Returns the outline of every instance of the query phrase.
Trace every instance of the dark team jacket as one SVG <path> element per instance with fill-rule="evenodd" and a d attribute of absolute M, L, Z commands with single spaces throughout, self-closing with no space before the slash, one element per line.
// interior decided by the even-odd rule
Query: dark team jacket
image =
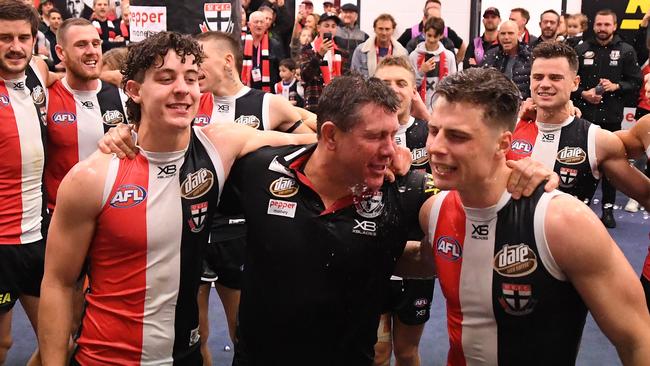
<path fill-rule="evenodd" d="M 235 357 L 237 365 L 372 365 L 376 332 L 386 290 L 397 260 L 403 252 L 409 226 L 417 225 L 419 209 L 433 186 L 421 172 L 412 172 L 395 183 L 385 183 L 377 193 L 360 196 L 350 196 L 338 201 L 327 210 L 303 171 L 304 166 L 316 146 L 265 147 L 238 160 L 229 177 L 244 193 L 241 198 L 248 227 L 246 256 L 239 313 L 239 341 Z M 279 352 L 286 348 L 291 352 Z"/>
<path fill-rule="evenodd" d="M 532 54 L 529 47 L 525 44 L 519 43 L 518 48 L 518 53 L 515 60 L 512 71 L 513 72 L 512 81 L 517 85 L 523 99 L 530 97 L 530 75 L 532 63 Z M 505 54 L 501 46 L 497 46 L 487 51 L 484 60 L 480 65 L 483 67 L 492 67 L 504 73 L 509 56 Z"/>
<path fill-rule="evenodd" d="M 618 35 L 614 35 L 613 40 L 606 46 L 601 45 L 593 39 L 587 40 L 575 47 L 579 62 L 579 68 L 580 84 L 578 88 L 572 95 L 573 102 L 582 112 L 582 118 L 599 125 L 620 125 L 623 115 L 623 110 L 627 96 L 636 96 L 642 84 L 642 77 L 635 50 L 632 46 L 622 41 Z M 605 93 L 601 103 L 597 105 L 589 103 L 581 97 L 581 93 L 597 86 L 602 77 L 620 85 L 620 89 L 612 93 Z"/>
<path fill-rule="evenodd" d="M 591 201 L 596 189 L 600 177 L 597 167 L 595 136 L 598 127 L 581 118 L 575 118 L 566 125 L 557 125 L 543 124 L 541 128 L 536 122 L 520 120 L 515 128 L 511 149 L 507 156 L 508 160 L 518 160 L 530 156 L 534 159 L 541 162 L 560 176 L 559 190 L 572 195 L 583 201 Z"/>

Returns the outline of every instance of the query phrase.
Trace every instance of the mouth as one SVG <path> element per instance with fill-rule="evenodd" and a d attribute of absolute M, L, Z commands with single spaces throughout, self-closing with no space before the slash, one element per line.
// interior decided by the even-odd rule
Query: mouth
<path fill-rule="evenodd" d="M 97 65 L 98 61 L 96 60 L 86 60 L 82 62 L 85 66 L 92 68 L 95 68 Z"/>
<path fill-rule="evenodd" d="M 368 164 L 368 167 L 370 171 L 379 175 L 383 175 L 384 174 L 386 170 L 388 165 L 386 164 Z"/>
<path fill-rule="evenodd" d="M 536 93 L 538 94 L 537 95 L 541 97 L 551 97 L 555 95 L 556 94 L 549 91 L 541 91 Z"/>
<path fill-rule="evenodd" d="M 189 109 L 191 106 L 191 104 L 183 103 L 171 103 L 166 105 L 167 106 L 165 107 L 178 113 L 186 113 Z"/>
<path fill-rule="evenodd" d="M 451 174 L 457 170 L 457 168 L 449 165 L 436 163 L 432 163 L 432 169 L 435 174 L 443 177 Z"/>
<path fill-rule="evenodd" d="M 8 53 L 5 57 L 10 60 L 21 60 L 26 58 L 26 55 L 22 54 L 14 53 Z"/>

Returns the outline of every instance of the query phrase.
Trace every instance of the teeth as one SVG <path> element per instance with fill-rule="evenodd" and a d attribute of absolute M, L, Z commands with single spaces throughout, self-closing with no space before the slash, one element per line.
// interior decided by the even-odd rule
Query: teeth
<path fill-rule="evenodd" d="M 435 168 L 437 172 L 442 173 L 448 173 L 452 171 L 454 169 L 452 168 L 447 166 L 439 165 L 435 165 Z"/>

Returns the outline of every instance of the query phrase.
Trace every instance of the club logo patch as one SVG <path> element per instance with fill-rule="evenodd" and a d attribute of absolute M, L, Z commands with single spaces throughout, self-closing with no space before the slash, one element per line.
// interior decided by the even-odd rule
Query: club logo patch
<path fill-rule="evenodd" d="M 41 104 L 45 102 L 45 93 L 43 89 L 40 85 L 36 85 L 33 89 L 31 93 L 32 99 L 34 104 Z"/>
<path fill-rule="evenodd" d="M 537 300 L 532 298 L 532 286 L 527 284 L 514 284 L 502 283 L 502 295 L 498 300 L 505 312 L 511 315 L 520 316 L 530 314 L 534 309 Z"/>
<path fill-rule="evenodd" d="M 145 200 L 147 195 L 147 191 L 142 187 L 138 185 L 127 184 L 122 186 L 118 187 L 110 202 L 110 206 L 117 208 L 129 208 L 137 205 Z"/>
<path fill-rule="evenodd" d="M 228 2 L 209 2 L 204 4 L 203 11 L 204 9 L 204 14 L 205 22 L 199 26 L 202 32 L 213 31 L 221 31 L 226 33 L 230 33 L 234 25 L 231 18 L 231 4 Z"/>
<path fill-rule="evenodd" d="M 494 256 L 494 270 L 501 275 L 507 277 L 521 277 L 529 274 L 535 271 L 537 267 L 537 258 L 535 254 L 528 245 L 522 243 L 517 245 L 504 245 L 500 251 Z"/>
<path fill-rule="evenodd" d="M 273 181 L 269 187 L 270 192 L 275 196 L 285 198 L 293 196 L 298 192 L 299 187 L 294 179 L 282 177 Z"/>
<path fill-rule="evenodd" d="M 583 163 L 586 159 L 586 152 L 579 147 L 571 147 L 567 146 L 557 152 L 557 161 L 563 164 L 570 165 L 577 165 Z"/>
<path fill-rule="evenodd" d="M 191 217 L 188 223 L 192 232 L 197 233 L 203 230 L 205 224 L 208 208 L 208 202 L 200 202 L 202 203 L 191 205 L 190 208 Z"/>
<path fill-rule="evenodd" d="M 125 119 L 123 115 L 120 111 L 116 110 L 108 110 L 103 114 L 102 118 L 104 123 L 109 126 L 114 126 L 120 123 L 123 123 Z"/>
<path fill-rule="evenodd" d="M 212 172 L 205 168 L 201 168 L 201 169 L 193 173 L 188 174 L 187 177 L 181 186 L 181 197 L 188 199 L 193 199 L 198 198 L 204 195 L 212 188 L 214 181 L 214 176 Z"/>
<path fill-rule="evenodd" d="M 620 50 L 612 50 L 610 53 L 610 60 L 615 61 L 620 59 Z"/>
<path fill-rule="evenodd" d="M 532 144 L 524 140 L 518 139 L 512 142 L 511 146 L 511 150 L 515 153 L 521 155 L 528 155 L 532 152 L 532 148 L 533 148 Z"/>
<path fill-rule="evenodd" d="M 444 259 L 448 261 L 455 261 L 459 260 L 462 256 L 462 248 L 458 241 L 454 238 L 450 236 L 441 236 L 436 242 L 436 249 L 437 255 Z"/>
<path fill-rule="evenodd" d="M 252 115 L 240 115 L 235 121 L 235 123 L 237 123 L 245 125 L 256 129 L 260 126 L 261 122 L 260 121 L 256 116 Z"/>
<path fill-rule="evenodd" d="M 576 181 L 577 173 L 578 175 L 578 170 L 576 169 L 569 168 L 565 167 L 561 167 L 560 170 L 559 177 L 560 175 L 560 186 L 562 187 L 569 188 L 574 186 Z"/>
<path fill-rule="evenodd" d="M 370 195 L 359 198 L 355 197 L 355 205 L 357 213 L 361 216 L 365 218 L 375 218 L 381 215 L 384 209 L 383 194 L 380 190 Z"/>

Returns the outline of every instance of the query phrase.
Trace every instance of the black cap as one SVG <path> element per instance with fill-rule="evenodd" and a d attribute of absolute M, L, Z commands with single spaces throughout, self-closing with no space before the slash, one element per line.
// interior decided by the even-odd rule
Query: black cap
<path fill-rule="evenodd" d="M 329 1 L 324 1 L 323 4 L 323 6 L 328 5 L 333 6 L 334 4 L 333 2 Z"/>
<path fill-rule="evenodd" d="M 347 3 L 341 6 L 341 11 L 352 11 L 358 13 L 359 11 L 357 6 L 351 3 Z"/>
<path fill-rule="evenodd" d="M 323 14 L 322 14 L 319 20 L 318 24 L 320 24 L 325 21 L 328 20 L 334 20 L 337 26 L 341 24 L 341 20 L 340 19 L 337 15 L 330 13 L 325 13 Z"/>
<path fill-rule="evenodd" d="M 489 7 L 484 11 L 483 16 L 484 17 L 486 17 L 488 15 L 492 15 L 496 16 L 500 18 L 500 13 L 498 9 L 494 7 Z"/>

